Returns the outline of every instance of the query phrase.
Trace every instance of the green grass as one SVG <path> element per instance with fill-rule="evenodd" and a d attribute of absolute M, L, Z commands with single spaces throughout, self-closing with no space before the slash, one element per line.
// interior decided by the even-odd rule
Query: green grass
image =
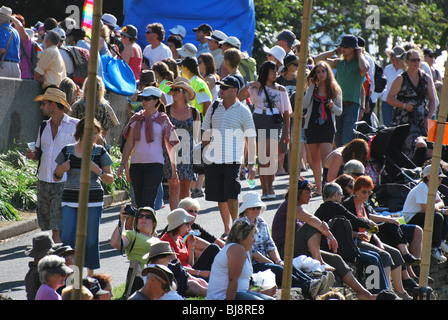
<path fill-rule="evenodd" d="M 31 212 L 35 210 L 37 206 L 37 161 L 29 160 L 25 157 L 27 146 L 23 143 L 16 143 L 12 149 L 0 155 L 0 220 L 15 221 L 20 220 L 20 212 Z M 124 190 L 129 191 L 129 182 L 124 179 L 118 178 L 115 174 L 121 161 L 121 155 L 119 147 L 111 147 L 110 154 L 113 161 L 112 171 L 115 175 L 114 183 L 110 185 L 103 184 L 106 195 L 114 195 L 116 190 Z"/>

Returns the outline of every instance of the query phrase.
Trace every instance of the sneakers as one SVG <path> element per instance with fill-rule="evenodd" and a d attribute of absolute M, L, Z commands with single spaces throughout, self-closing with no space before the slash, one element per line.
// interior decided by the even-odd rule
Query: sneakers
<path fill-rule="evenodd" d="M 311 280 L 310 288 L 309 289 L 309 293 L 312 299 L 314 299 L 319 295 L 321 295 L 329 291 L 330 287 L 332 287 L 335 281 L 335 278 L 333 273 L 331 272 L 327 272 L 327 273 L 321 276 L 321 278 Z"/>
<path fill-rule="evenodd" d="M 443 240 L 440 246 L 440 248 L 443 252 L 444 253 L 448 253 L 448 244 L 446 240 Z"/>
<path fill-rule="evenodd" d="M 432 248 L 431 251 L 431 256 L 435 259 L 441 263 L 446 262 L 447 258 L 443 255 L 440 248 Z"/>
<path fill-rule="evenodd" d="M 191 194 L 192 199 L 193 198 L 197 198 L 205 196 L 204 195 L 203 191 L 199 189 L 195 188 L 190 190 Z"/>

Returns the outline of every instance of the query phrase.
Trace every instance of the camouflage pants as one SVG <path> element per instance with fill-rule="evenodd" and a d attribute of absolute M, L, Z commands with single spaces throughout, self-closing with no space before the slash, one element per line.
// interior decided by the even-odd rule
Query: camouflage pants
<path fill-rule="evenodd" d="M 37 208 L 37 217 L 39 226 L 42 231 L 49 230 L 59 230 L 61 221 L 62 211 L 61 206 L 62 194 L 64 187 L 64 183 L 50 183 L 39 180 L 38 179 L 37 188 L 38 203 Z"/>

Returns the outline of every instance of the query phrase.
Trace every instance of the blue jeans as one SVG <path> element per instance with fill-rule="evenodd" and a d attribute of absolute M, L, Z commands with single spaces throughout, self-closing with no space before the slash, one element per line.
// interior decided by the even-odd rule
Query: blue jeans
<path fill-rule="evenodd" d="M 379 287 L 380 288 L 372 288 L 374 289 L 367 288 L 372 294 L 376 294 L 385 289 L 390 289 L 388 280 L 387 279 L 381 259 L 380 255 L 376 252 L 360 248 L 361 256 L 360 260 L 363 265 L 367 266 L 372 265 L 377 266 L 380 272 Z"/>
<path fill-rule="evenodd" d="M 358 103 L 346 101 L 347 102 L 343 102 L 343 111 L 341 115 L 336 117 L 336 124 L 335 143 L 338 148 L 348 143 L 353 140 L 355 136 L 353 131 L 355 122 L 357 122 L 360 105 Z"/>
<path fill-rule="evenodd" d="M 98 269 L 100 266 L 99 239 L 99 229 L 103 206 L 97 207 L 89 207 L 88 209 L 85 252 L 85 267 L 92 269 Z M 76 245 L 76 236 L 78 212 L 78 208 L 66 206 L 62 206 L 62 216 L 60 230 L 61 240 L 64 245 L 69 245 L 74 249 Z"/>
<path fill-rule="evenodd" d="M 383 100 L 381 106 L 381 111 L 382 115 L 383 123 L 386 127 L 390 127 L 392 122 L 392 116 L 394 107 Z"/>

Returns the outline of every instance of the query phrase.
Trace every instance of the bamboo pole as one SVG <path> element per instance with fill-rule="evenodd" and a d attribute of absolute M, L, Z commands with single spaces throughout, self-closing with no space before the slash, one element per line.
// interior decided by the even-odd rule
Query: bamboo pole
<path fill-rule="evenodd" d="M 83 157 L 81 167 L 79 202 L 76 234 L 75 257 L 75 264 L 79 272 L 79 276 L 73 281 L 77 281 L 77 285 L 74 285 L 74 290 L 72 300 L 81 300 L 81 292 L 83 273 L 86 240 L 87 234 L 87 225 L 88 203 L 90 184 L 90 176 L 91 172 L 90 168 L 92 153 L 93 125 L 95 105 L 96 101 L 96 80 L 97 74 L 98 54 L 100 31 L 100 20 L 102 12 L 102 0 L 95 0 L 93 6 L 92 39 L 91 37 L 90 56 L 88 66 L 88 77 L 86 86 L 88 90 L 86 95 L 87 101 L 85 116 L 85 124 L 83 136 Z"/>
<path fill-rule="evenodd" d="M 291 159 L 289 187 L 285 241 L 284 266 L 282 285 L 282 289 L 281 300 L 290 300 L 290 293 L 292 277 L 292 263 L 294 251 L 294 239 L 296 215 L 298 184 L 298 178 L 300 170 L 300 142 L 302 126 L 303 104 L 303 95 L 305 88 L 305 71 L 308 54 L 308 47 L 312 6 L 313 0 L 304 0 L 301 40 L 301 46 L 299 56 L 299 66 L 297 76 L 296 91 L 295 100 L 294 121 L 291 152 Z"/>
<path fill-rule="evenodd" d="M 428 284 L 428 278 L 430 269 L 432 236 L 433 232 L 435 196 L 438 188 L 438 179 L 440 164 L 443 138 L 447 116 L 448 90 L 448 59 L 445 65 L 445 70 L 441 98 L 439 108 L 438 118 L 436 124 L 436 136 L 433 149 L 432 164 L 430 174 L 429 188 L 425 216 L 422 247 L 421 265 L 419 283 L 419 288 L 426 288 Z"/>

